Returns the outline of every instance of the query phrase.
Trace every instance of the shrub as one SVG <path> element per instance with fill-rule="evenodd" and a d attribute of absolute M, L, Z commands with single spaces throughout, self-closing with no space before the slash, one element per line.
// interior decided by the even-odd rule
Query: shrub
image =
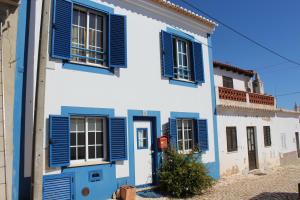
<path fill-rule="evenodd" d="M 164 157 L 163 161 L 162 166 L 158 173 L 160 184 L 160 189 L 165 192 L 174 197 L 185 197 L 197 194 L 199 194 L 205 190 L 212 186 L 213 180 L 208 174 L 206 169 L 203 163 L 197 161 L 194 155 L 194 151 L 188 154 L 181 154 L 176 151 L 172 150 L 168 150 L 164 153 Z"/>

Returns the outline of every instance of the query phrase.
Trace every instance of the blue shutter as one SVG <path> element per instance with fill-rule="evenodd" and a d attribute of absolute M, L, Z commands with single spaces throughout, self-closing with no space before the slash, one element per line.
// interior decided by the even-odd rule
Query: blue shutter
<path fill-rule="evenodd" d="M 67 60 L 71 58 L 71 36 L 72 32 L 71 31 L 72 21 L 73 5 L 71 1 L 67 0 L 54 0 L 53 13 L 53 17 L 52 24 L 53 22 L 52 31 L 52 57 L 61 59 L 65 59 Z"/>
<path fill-rule="evenodd" d="M 73 174 L 71 173 L 67 173 L 63 174 L 53 175 L 44 176 L 43 179 L 43 200 L 70 200 L 74 199 L 74 181 Z"/>
<path fill-rule="evenodd" d="M 50 147 L 49 154 L 50 152 L 49 159 L 49 166 L 52 167 L 57 167 L 68 166 L 70 163 L 70 133 L 69 126 L 70 122 L 69 117 L 61 116 L 50 116 L 49 119 L 49 139 Z"/>
<path fill-rule="evenodd" d="M 112 15 L 109 15 L 109 61 L 109 67 L 122 68 L 127 68 L 127 63 L 126 36 L 126 17 L 124 16 L 110 14 Z"/>
<path fill-rule="evenodd" d="M 177 128 L 176 119 L 169 118 L 169 139 L 171 147 L 171 148 L 176 149 L 177 149 Z"/>
<path fill-rule="evenodd" d="M 202 83 L 205 81 L 204 78 L 204 71 L 203 60 L 202 49 L 202 45 L 200 43 L 194 42 L 192 43 L 193 49 L 192 54 L 192 58 L 194 70 L 194 76 L 195 82 Z"/>
<path fill-rule="evenodd" d="M 162 56 L 161 54 L 162 64 L 162 74 L 164 77 L 173 78 L 174 73 L 173 72 L 174 61 L 173 48 L 173 43 L 172 34 L 168 33 L 169 32 L 162 31 L 161 34 Z"/>
<path fill-rule="evenodd" d="M 110 118 L 109 121 L 109 142 L 110 146 L 109 153 L 109 159 L 110 161 L 114 161 L 127 160 L 127 133 L 126 118 L 116 117 L 114 118 Z"/>
<path fill-rule="evenodd" d="M 207 120 L 197 120 L 197 130 L 196 134 L 198 135 L 198 143 L 200 151 L 207 151 L 208 149 L 208 135 Z"/>

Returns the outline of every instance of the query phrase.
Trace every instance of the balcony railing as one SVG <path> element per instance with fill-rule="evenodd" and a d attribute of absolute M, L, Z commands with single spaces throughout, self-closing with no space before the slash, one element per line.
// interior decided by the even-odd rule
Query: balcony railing
<path fill-rule="evenodd" d="M 222 99 L 236 101 L 245 102 L 247 101 L 246 92 L 232 89 L 229 88 L 219 87 L 219 98 Z"/>
<path fill-rule="evenodd" d="M 273 96 L 269 96 L 260 94 L 247 92 L 243 91 L 236 90 L 229 88 L 219 87 L 218 89 L 219 95 L 219 99 L 226 100 L 236 101 L 240 102 L 244 102 L 248 103 L 264 105 L 271 106 L 275 106 L 275 99 Z"/>

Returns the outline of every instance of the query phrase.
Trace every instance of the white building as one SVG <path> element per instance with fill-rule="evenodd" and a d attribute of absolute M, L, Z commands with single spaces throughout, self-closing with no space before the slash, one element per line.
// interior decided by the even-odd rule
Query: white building
<path fill-rule="evenodd" d="M 38 65 L 34 64 L 28 68 L 28 80 L 36 80 L 39 88 L 34 88 L 34 82 L 27 86 L 29 90 L 38 91 L 37 106 L 37 128 L 34 135 L 35 139 L 34 162 L 34 196 L 39 197 L 43 194 L 43 199 L 61 199 L 65 198 L 86 199 L 103 199 L 110 198 L 120 185 L 128 184 L 140 187 L 156 184 L 156 172 L 161 162 L 161 153 L 157 147 L 157 138 L 166 133 L 162 131 L 162 125 L 169 123 L 170 143 L 182 152 L 187 152 L 196 146 L 200 148 L 202 160 L 209 170 L 210 175 L 217 179 L 219 178 L 218 138 L 216 130 L 215 99 L 211 41 L 211 36 L 216 24 L 210 20 L 163 0 L 128 0 L 124 1 L 114 0 L 51 0 L 53 10 L 41 20 L 40 16 L 42 11 L 40 1 L 32 1 L 31 22 L 30 31 L 34 30 L 34 35 L 29 42 L 29 49 L 37 49 L 40 44 L 41 56 Z M 28 142 L 32 141 L 32 126 L 27 125 L 26 136 Z M 24 168 L 25 176 L 32 177 L 31 166 L 28 162 Z M 39 45 L 40 21 L 43 25 L 41 35 L 43 39 Z M 33 96 L 27 96 L 28 103 L 34 101 Z M 38 52 L 36 50 L 33 54 L 37 63 Z M 38 70 L 42 71 L 46 72 L 37 76 Z M 33 118 L 29 111 L 26 118 Z M 31 160 L 30 155 L 26 154 L 27 160 Z M 27 104 L 29 110 L 34 108 Z M 28 149 L 31 145 L 25 145 Z"/>
<path fill-rule="evenodd" d="M 219 146 L 220 156 L 220 172 L 221 176 L 226 176 L 239 173 L 245 174 L 252 170 L 257 169 L 264 170 L 282 164 L 287 164 L 299 161 L 297 151 L 299 152 L 299 140 L 297 135 L 300 131 L 299 116 L 299 112 L 277 109 L 275 98 L 264 93 L 263 84 L 258 75 L 254 71 L 246 70 L 230 65 L 218 62 L 214 62 L 214 71 L 217 101 L 217 113 Z"/>

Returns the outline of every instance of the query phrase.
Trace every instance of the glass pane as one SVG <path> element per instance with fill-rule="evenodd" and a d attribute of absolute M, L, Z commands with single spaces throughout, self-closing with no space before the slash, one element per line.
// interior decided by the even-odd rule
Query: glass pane
<path fill-rule="evenodd" d="M 78 22 L 78 12 L 79 11 L 75 10 L 73 12 L 73 24 L 76 24 L 77 26 Z"/>
<path fill-rule="evenodd" d="M 188 150 L 189 148 L 188 144 L 189 146 L 189 142 L 187 141 L 183 142 L 185 143 L 185 150 Z"/>
<path fill-rule="evenodd" d="M 101 132 L 97 132 L 96 135 L 96 144 L 103 144 L 103 134 Z"/>
<path fill-rule="evenodd" d="M 103 17 L 101 16 L 97 16 L 97 30 L 101 30 L 102 32 L 103 28 Z"/>
<path fill-rule="evenodd" d="M 90 16 L 90 20 L 89 18 L 90 22 L 90 28 L 91 28 L 95 29 L 96 21 L 96 15 L 91 13 Z"/>
<path fill-rule="evenodd" d="M 76 160 L 76 147 L 71 147 L 71 160 Z"/>
<path fill-rule="evenodd" d="M 78 42 L 78 27 L 73 26 L 72 29 L 72 41 L 73 43 L 77 44 Z M 72 45 L 75 46 L 74 44 Z"/>
<path fill-rule="evenodd" d="M 71 133 L 71 146 L 75 146 L 76 144 L 76 133 Z"/>
<path fill-rule="evenodd" d="M 85 145 L 85 133 L 79 133 L 77 134 L 78 138 L 78 142 L 77 140 L 78 144 L 76 145 Z"/>
<path fill-rule="evenodd" d="M 76 119 L 72 119 L 70 120 L 71 126 L 71 131 L 76 131 Z"/>
<path fill-rule="evenodd" d="M 86 20 L 87 22 L 86 17 L 87 17 L 85 12 L 80 11 L 80 20 L 79 25 L 83 27 L 86 27 Z"/>
<path fill-rule="evenodd" d="M 182 42 L 182 47 L 183 45 L 182 52 L 185 53 L 187 52 L 186 43 L 186 42 Z"/>
<path fill-rule="evenodd" d="M 88 131 L 95 131 L 95 119 L 93 118 L 89 118 L 88 121 Z"/>
<path fill-rule="evenodd" d="M 78 150 L 78 159 L 85 159 L 85 147 L 79 147 Z"/>
<path fill-rule="evenodd" d="M 103 33 L 101 32 L 97 32 L 97 45 L 96 43 L 97 47 L 99 47 L 103 48 L 102 42 L 103 44 L 102 40 L 103 42 Z"/>
<path fill-rule="evenodd" d="M 142 140 L 143 144 L 143 148 L 145 148 L 149 145 L 147 143 L 147 139 L 145 138 Z"/>
<path fill-rule="evenodd" d="M 96 150 L 97 154 L 96 152 L 97 158 L 103 158 L 104 157 L 103 154 L 103 147 L 102 146 L 98 146 L 97 145 Z"/>
<path fill-rule="evenodd" d="M 96 131 L 103 131 L 103 126 L 102 128 L 103 121 L 101 119 L 97 118 L 96 121 Z"/>
<path fill-rule="evenodd" d="M 94 30 L 90 30 L 89 33 L 89 43 L 91 46 L 95 46 L 95 31 Z"/>
<path fill-rule="evenodd" d="M 192 149 L 193 144 L 192 146 L 192 140 L 190 140 L 189 143 L 189 149 Z"/>
<path fill-rule="evenodd" d="M 90 145 L 95 144 L 95 133 L 93 132 L 89 132 L 88 139 L 88 144 Z"/>
<path fill-rule="evenodd" d="M 77 119 L 77 131 L 85 131 L 85 120 L 83 119 Z"/>
<path fill-rule="evenodd" d="M 89 151 L 88 149 L 89 153 L 89 159 L 94 159 L 95 157 L 95 147 L 94 146 L 90 146 L 88 147 Z"/>
<path fill-rule="evenodd" d="M 183 150 L 183 141 L 178 141 L 178 148 L 179 150 Z"/>

